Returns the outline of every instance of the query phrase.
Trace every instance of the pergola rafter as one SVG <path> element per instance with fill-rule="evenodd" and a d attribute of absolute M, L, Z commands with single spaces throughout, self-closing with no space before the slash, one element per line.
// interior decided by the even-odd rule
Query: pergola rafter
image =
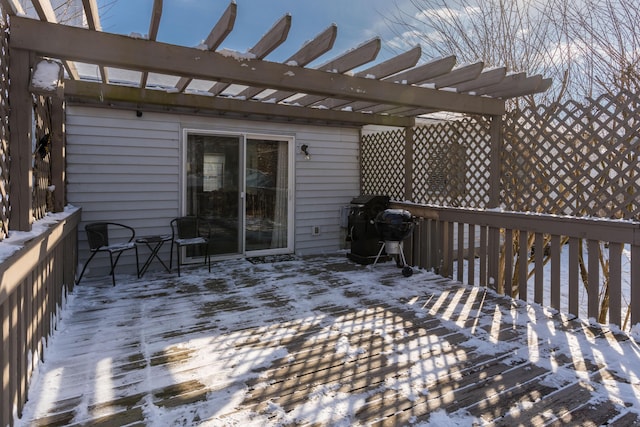
<path fill-rule="evenodd" d="M 148 37 L 149 40 L 156 40 L 162 14 L 162 8 L 163 4 L 162 0 L 154 0 L 149 28 Z M 140 87 L 145 88 L 147 84 L 148 76 L 148 72 L 144 71 L 142 74 L 140 81 Z M 102 80 L 105 81 L 105 79 Z"/>
<path fill-rule="evenodd" d="M 417 47 L 381 63 L 358 69 L 374 62 L 381 47 L 380 38 L 374 38 L 313 68 L 306 68 L 309 64 L 331 50 L 337 35 L 337 26 L 331 25 L 282 63 L 271 62 L 264 59 L 287 39 L 292 20 L 290 15 L 283 16 L 247 53 L 252 56 L 218 51 L 222 43 L 233 30 L 237 14 L 237 3 L 231 2 L 217 21 L 204 43 L 204 49 L 183 47 L 155 41 L 162 16 L 162 0 L 155 0 L 151 13 L 148 39 L 144 40 L 102 32 L 95 0 L 82 0 L 89 29 L 58 25 L 49 0 L 32 0 L 40 21 L 22 17 L 21 5 L 15 0 L 0 0 L 11 16 L 12 49 L 26 50 L 36 55 L 58 59 L 64 64 L 69 79 L 64 89 L 65 97 L 83 102 L 128 104 L 137 108 L 147 105 L 160 110 L 162 101 L 177 110 L 233 114 L 250 118 L 288 117 L 293 120 L 355 124 L 382 123 L 399 126 L 410 126 L 417 115 L 429 112 L 444 111 L 488 115 L 503 115 L 505 99 L 547 90 L 551 81 L 540 76 L 508 75 L 503 67 L 484 71 L 482 63 L 456 67 L 456 56 L 436 59 L 426 64 L 417 64 L 422 51 Z M 107 76 L 107 67 L 141 72 L 140 82 L 113 82 Z M 100 70 L 100 83 L 95 83 L 95 77 L 83 78 L 92 82 L 70 83 L 81 78 L 75 70 L 74 61 L 92 65 Z M 177 78 L 176 86 L 153 84 L 148 81 L 150 73 Z M 205 94 L 190 83 L 195 80 L 211 84 Z"/>
<path fill-rule="evenodd" d="M 57 18 L 50 2 L 50 0 L 32 0 L 32 3 L 37 14 L 40 19 L 45 22 L 58 23 Z M 72 61 L 63 60 L 62 62 L 68 74 L 71 79 L 79 79 L 79 76 L 76 65 Z M 12 8 L 14 7 L 8 9 L 10 12 L 16 8 Z M 13 3 L 13 0 L 9 0 L 10 3 Z M 86 10 L 84 14 L 87 14 Z"/>
<path fill-rule="evenodd" d="M 208 36 L 205 40 L 204 43 L 208 50 L 215 51 L 224 40 L 231 32 L 234 26 L 237 13 L 237 3 L 231 2 Z M 175 87 L 180 92 L 184 91 L 192 80 L 190 77 L 181 77 Z"/>
<path fill-rule="evenodd" d="M 96 31 L 100 31 L 102 30 L 100 22 L 99 14 L 97 5 L 96 0 L 82 0 L 82 2 L 85 13 L 87 24 L 89 29 Z M 98 69 L 99 69 L 102 81 L 107 82 L 109 81 L 108 73 L 105 67 L 99 64 Z"/>
<path fill-rule="evenodd" d="M 364 70 L 355 74 L 356 77 L 371 78 L 383 78 L 397 73 L 412 67 L 416 65 L 421 56 L 422 52 L 421 47 L 417 46 L 410 50 Z M 302 106 L 308 106 L 313 104 L 318 105 L 319 101 L 323 103 L 330 102 L 334 103 L 332 108 L 337 108 L 340 104 L 334 104 L 338 101 L 311 95 L 308 95 L 295 101 Z M 345 104 L 349 102 L 341 101 Z"/>
<path fill-rule="evenodd" d="M 252 55 L 256 59 L 260 60 L 264 58 L 285 41 L 286 41 L 291 24 L 291 15 L 287 14 L 280 19 L 253 47 L 248 50 L 248 54 Z M 218 82 L 209 89 L 210 93 L 217 95 L 223 92 L 231 83 Z"/>
<path fill-rule="evenodd" d="M 304 67 L 311 62 L 330 50 L 333 46 L 337 35 L 337 27 L 334 23 L 309 42 L 304 44 L 296 53 L 283 62 L 284 64 Z M 237 95 L 246 99 L 251 99 L 263 91 L 262 88 L 249 87 Z"/>
<path fill-rule="evenodd" d="M 351 70 L 354 68 L 372 61 L 376 58 L 381 46 L 380 38 L 375 38 L 362 44 L 356 48 L 348 51 L 316 68 L 318 70 L 337 74 L 341 74 Z M 269 95 L 269 99 L 278 102 L 282 101 L 296 95 L 296 92 L 286 91 L 278 91 Z"/>

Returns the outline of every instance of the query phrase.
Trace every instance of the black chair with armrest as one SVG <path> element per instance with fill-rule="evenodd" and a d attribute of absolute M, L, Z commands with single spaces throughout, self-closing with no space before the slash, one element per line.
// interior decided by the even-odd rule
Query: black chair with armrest
<path fill-rule="evenodd" d="M 115 285 L 115 268 L 121 256 L 125 251 L 133 249 L 136 254 L 136 271 L 139 275 L 138 249 L 134 241 L 135 237 L 135 230 L 131 227 L 123 224 L 111 222 L 94 222 L 86 225 L 85 229 L 91 254 L 85 263 L 81 273 L 75 284 L 78 284 L 82 278 L 88 265 L 98 252 L 108 252 L 110 259 L 110 273 L 114 287 Z M 114 235 L 119 236 L 114 239 Z"/>
<path fill-rule="evenodd" d="M 181 253 L 182 247 L 195 247 L 204 248 L 204 263 L 208 265 L 209 272 L 211 271 L 210 254 L 209 248 L 210 240 L 210 228 L 207 224 L 203 224 L 199 218 L 194 216 L 175 217 L 171 222 L 172 234 L 172 242 L 170 258 L 170 268 L 172 268 L 173 254 L 173 248 L 176 247 L 176 253 L 178 273 L 180 277 Z"/>

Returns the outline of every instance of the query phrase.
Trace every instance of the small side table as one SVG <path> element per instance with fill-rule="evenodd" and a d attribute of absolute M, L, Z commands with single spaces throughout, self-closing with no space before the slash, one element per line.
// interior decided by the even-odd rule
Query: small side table
<path fill-rule="evenodd" d="M 172 235 L 155 235 L 153 236 L 145 236 L 136 238 L 135 243 L 145 245 L 151 251 L 149 256 L 139 272 L 139 276 L 141 278 L 148 269 L 152 262 L 154 258 L 158 260 L 168 272 L 172 271 L 167 267 L 163 260 L 159 256 L 158 254 L 165 242 L 171 241 Z"/>

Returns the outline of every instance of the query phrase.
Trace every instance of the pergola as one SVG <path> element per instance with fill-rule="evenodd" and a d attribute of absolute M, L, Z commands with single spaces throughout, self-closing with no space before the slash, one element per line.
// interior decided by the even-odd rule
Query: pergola
<path fill-rule="evenodd" d="M 416 47 L 388 60 L 361 68 L 374 62 L 382 44 L 379 37 L 364 43 L 313 68 L 306 66 L 331 51 L 338 29 L 333 24 L 279 64 L 264 59 L 286 40 L 293 18 L 286 14 L 244 54 L 218 49 L 234 28 L 237 6 L 235 2 L 230 3 L 207 37 L 202 48 L 184 47 L 155 41 L 162 12 L 162 0 L 154 0 L 147 40 L 102 32 L 96 0 L 82 0 L 88 28 L 59 24 L 49 0 L 31 0 L 39 19 L 26 18 L 18 0 L 0 0 L 10 16 L 10 77 L 12 174 L 20 183 L 12 187 L 12 228 L 20 230 L 29 229 L 28 215 L 22 214 L 30 202 L 30 163 L 31 151 L 32 93 L 44 93 L 58 99 L 53 104 L 61 108 L 64 100 L 111 107 L 264 120 L 355 126 L 368 124 L 411 127 L 419 115 L 442 111 L 492 116 L 492 138 L 497 142 L 500 138 L 500 117 L 505 113 L 505 100 L 547 90 L 552 82 L 539 75 L 528 76 L 524 73 L 508 74 L 505 67 L 485 69 L 482 62 L 456 67 L 456 56 L 443 57 L 419 65 L 421 49 Z M 33 86 L 31 76 L 39 61 L 52 59 L 64 65 L 57 87 L 44 89 Z M 63 114 L 52 112 L 52 141 L 63 140 Z M 109 76 L 121 70 L 138 72 L 139 81 L 123 81 Z M 94 67 L 100 72 L 90 77 L 80 75 L 78 63 Z M 64 170 L 53 172 L 53 180 L 62 190 Z M 151 82 L 150 73 L 175 83 L 158 85 Z"/>

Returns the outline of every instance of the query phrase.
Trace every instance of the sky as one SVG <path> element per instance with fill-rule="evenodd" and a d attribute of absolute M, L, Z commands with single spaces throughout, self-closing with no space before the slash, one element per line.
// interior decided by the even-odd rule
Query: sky
<path fill-rule="evenodd" d="M 234 29 L 220 47 L 241 52 L 247 51 L 281 18 L 288 13 L 293 17 L 288 39 L 265 59 L 273 61 L 284 61 L 304 44 L 334 23 L 338 26 L 338 34 L 332 50 L 316 61 L 324 62 L 375 37 L 380 37 L 383 44 L 377 60 L 381 61 L 395 55 L 388 45 L 395 37 L 385 20 L 397 8 L 410 2 L 406 0 L 330 0 L 318 1 L 298 0 L 236 0 L 237 14 Z M 165 0 L 157 41 L 193 47 L 198 45 L 204 40 L 230 3 L 230 0 Z M 103 31 L 128 35 L 134 33 L 147 34 L 148 30 L 153 0 L 98 0 Z"/>

